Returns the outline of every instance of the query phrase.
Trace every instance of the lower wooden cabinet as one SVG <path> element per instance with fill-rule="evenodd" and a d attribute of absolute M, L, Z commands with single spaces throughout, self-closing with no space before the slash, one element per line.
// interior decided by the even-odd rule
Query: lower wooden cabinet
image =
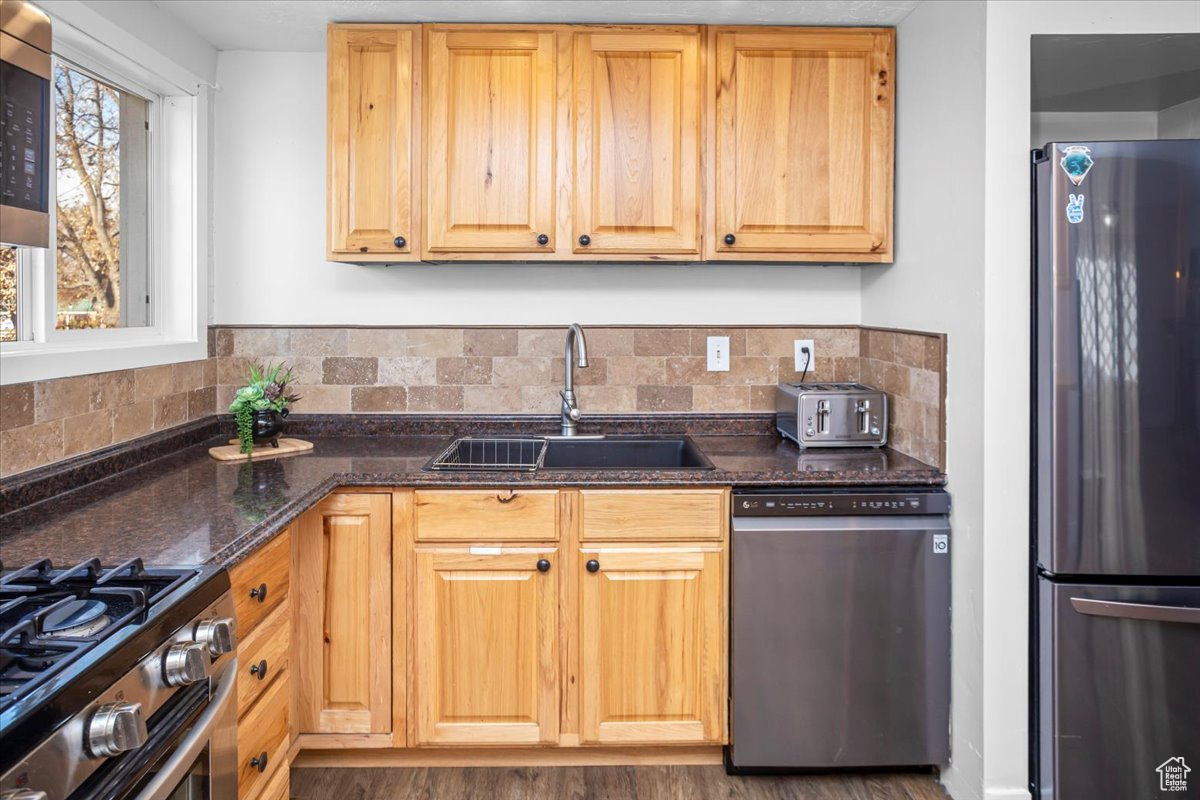
<path fill-rule="evenodd" d="M 586 744 L 679 743 L 723 742 L 725 736 L 726 652 L 723 551 L 718 543 L 656 547 L 592 546 L 582 547 L 578 558 L 580 666 L 580 741 Z"/>
<path fill-rule="evenodd" d="M 415 589 L 413 613 L 416 646 L 414 659 L 417 744 L 481 744 L 532 745 L 557 743 L 559 730 L 558 679 L 558 561 L 555 548 L 517 547 L 463 547 L 455 548 L 418 548 L 415 553 Z"/>
<path fill-rule="evenodd" d="M 391 493 L 336 492 L 303 515 L 294 528 L 292 553 L 294 630 L 293 679 L 297 681 L 296 725 L 299 733 L 385 733 L 391 730 L 392 631 L 391 548 Z"/>

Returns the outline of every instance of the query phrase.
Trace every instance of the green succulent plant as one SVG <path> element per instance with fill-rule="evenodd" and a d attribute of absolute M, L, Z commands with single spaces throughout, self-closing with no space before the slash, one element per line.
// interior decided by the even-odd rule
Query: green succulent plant
<path fill-rule="evenodd" d="M 251 455 L 253 449 L 253 418 L 256 411 L 271 411 L 282 412 L 301 398 L 288 390 L 293 379 L 289 368 L 282 362 L 273 365 L 269 363 L 265 366 L 254 363 L 249 364 L 247 384 L 237 390 L 234 400 L 229 407 L 229 411 L 234 414 L 237 426 L 240 452 Z"/>

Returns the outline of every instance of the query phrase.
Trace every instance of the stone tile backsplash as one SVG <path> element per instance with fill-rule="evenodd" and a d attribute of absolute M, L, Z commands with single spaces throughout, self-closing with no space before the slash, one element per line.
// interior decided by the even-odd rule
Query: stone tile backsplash
<path fill-rule="evenodd" d="M 331 328 L 217 327 L 210 330 L 210 359 L 0 387 L 0 475 L 11 475 L 225 410 L 245 378 L 247 361 L 288 361 L 296 380 L 297 413 L 557 413 L 563 377 L 564 328 Z M 861 381 L 885 389 L 892 399 L 891 445 L 902 452 L 937 466 L 944 466 L 945 336 L 868 328 L 795 326 L 703 328 L 587 327 L 589 367 L 574 372 L 583 413 L 772 412 L 776 383 L 801 379 L 793 366 L 793 340 L 813 338 L 817 356 L 807 379 L 819 381 Z M 706 371 L 707 336 L 730 336 L 730 371 Z"/>

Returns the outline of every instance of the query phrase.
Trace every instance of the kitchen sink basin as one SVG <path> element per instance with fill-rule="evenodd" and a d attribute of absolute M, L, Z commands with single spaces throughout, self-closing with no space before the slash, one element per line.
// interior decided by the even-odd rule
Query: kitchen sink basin
<path fill-rule="evenodd" d="M 715 468 L 689 437 L 683 436 L 667 437 L 644 437 L 624 438 L 620 437 L 587 439 L 552 438 L 548 442 L 540 468 L 548 470 L 606 470 L 610 469 L 645 470 L 706 470 Z"/>

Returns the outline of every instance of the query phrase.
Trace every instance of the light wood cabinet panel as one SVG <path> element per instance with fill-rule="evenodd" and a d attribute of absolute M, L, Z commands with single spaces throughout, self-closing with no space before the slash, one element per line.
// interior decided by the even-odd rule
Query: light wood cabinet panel
<path fill-rule="evenodd" d="M 503 548 L 502 554 L 476 554 L 469 548 L 418 548 L 415 552 L 416 565 L 413 615 L 416 642 L 413 708 L 418 744 L 556 744 L 559 730 L 557 606 L 557 557 L 554 548 Z M 550 564 L 545 572 L 538 570 L 539 559 Z"/>
<path fill-rule="evenodd" d="M 287 769 L 286 761 L 289 744 L 288 685 L 286 680 L 274 681 L 267 692 L 239 721 L 237 749 L 238 763 L 238 798 L 255 798 L 272 776 L 272 770 L 278 768 Z"/>
<path fill-rule="evenodd" d="M 579 492 L 582 511 L 582 538 L 586 540 L 691 540 L 724 538 L 728 513 L 728 489 L 636 490 L 621 489 L 609 490 L 584 489 Z"/>
<path fill-rule="evenodd" d="M 391 497 L 388 493 L 334 493 L 301 517 L 296 527 L 293 551 L 295 643 L 292 680 L 298 681 L 297 728 L 300 733 L 385 733 L 391 730 Z"/>
<path fill-rule="evenodd" d="M 497 252 L 520 253 L 554 252 L 556 245 L 555 216 L 555 122 L 557 98 L 557 34 L 554 30 L 439 26 L 426 26 L 426 129 L 425 250 L 432 259 L 444 254 Z M 544 245 L 538 242 L 539 235 L 547 237 Z"/>
<path fill-rule="evenodd" d="M 421 28 L 414 25 L 331 25 L 328 36 L 327 136 L 328 140 L 328 258 L 342 261 L 403 261 L 419 259 L 419 158 L 419 76 Z"/>
<path fill-rule="evenodd" d="M 654 547 L 582 546 L 577 564 L 580 602 L 580 738 L 583 743 L 602 744 L 725 742 L 726 653 L 723 550 L 719 543 Z M 596 571 L 588 570 L 588 561 L 598 562 Z"/>
<path fill-rule="evenodd" d="M 893 86 L 895 29 L 805 28 L 711 28 L 715 129 L 710 139 L 714 176 L 709 197 L 714 216 L 706 237 L 709 259 L 781 259 L 803 261 L 892 261 Z"/>
<path fill-rule="evenodd" d="M 485 541 L 552 540 L 558 539 L 556 490 L 496 489 L 472 490 L 419 490 L 413 493 L 416 519 L 416 540 L 421 541 Z"/>
<path fill-rule="evenodd" d="M 290 771 L 287 765 L 280 765 L 262 787 L 257 796 L 257 800 L 288 800 L 290 793 Z"/>
<path fill-rule="evenodd" d="M 279 534 L 243 561 L 230 569 L 231 591 L 233 595 L 239 636 L 246 637 L 276 608 L 288 597 L 290 580 L 290 566 L 291 528 Z"/>
<path fill-rule="evenodd" d="M 576 254 L 631 253 L 697 255 L 700 251 L 700 142 L 702 79 L 700 68 L 701 30 L 696 27 L 609 29 L 584 28 L 574 32 L 574 156 L 573 249 Z M 580 234 L 590 238 L 586 247 L 580 243 Z"/>
<path fill-rule="evenodd" d="M 291 618 L 289 605 L 285 604 L 280 606 L 261 624 L 240 642 L 237 649 L 238 661 L 237 689 L 239 713 L 245 713 L 275 680 L 286 672 L 290 647 L 290 626 Z"/>

